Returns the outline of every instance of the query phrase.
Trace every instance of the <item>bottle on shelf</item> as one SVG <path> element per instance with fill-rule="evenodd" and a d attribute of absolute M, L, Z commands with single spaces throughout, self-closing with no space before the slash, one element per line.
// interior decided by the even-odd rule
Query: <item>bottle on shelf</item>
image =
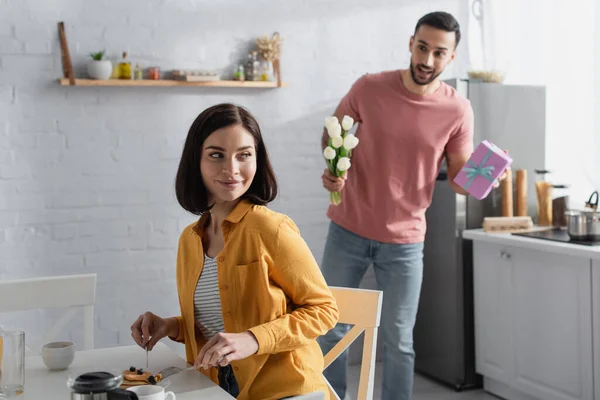
<path fill-rule="evenodd" d="M 263 81 L 270 81 L 272 75 L 269 66 L 269 62 L 265 60 L 261 64 L 261 76 L 260 80 Z"/>
<path fill-rule="evenodd" d="M 134 79 L 137 80 L 142 80 L 143 78 L 143 70 L 139 64 L 136 64 L 134 71 Z"/>
<path fill-rule="evenodd" d="M 245 69 L 243 64 L 240 64 L 236 69 L 235 73 L 234 74 L 234 80 L 241 81 L 245 81 Z"/>
<path fill-rule="evenodd" d="M 253 70 L 254 66 L 253 57 L 252 53 L 249 53 L 244 68 L 245 66 L 245 76 L 246 80 L 250 81 L 254 80 Z"/>
<path fill-rule="evenodd" d="M 118 63 L 119 62 L 113 62 L 113 66 L 112 73 L 110 79 L 119 79 L 120 75 L 120 67 Z"/>
<path fill-rule="evenodd" d="M 256 81 L 260 81 L 261 76 L 260 75 L 260 63 L 257 56 L 257 52 L 253 50 L 252 55 L 252 60 L 253 64 L 252 71 L 253 80 Z"/>
<path fill-rule="evenodd" d="M 160 68 L 158 67 L 150 67 L 148 71 L 148 79 L 153 80 L 160 80 Z"/>
<path fill-rule="evenodd" d="M 131 64 L 128 59 L 127 56 L 128 56 L 127 52 L 123 52 L 122 54 L 122 58 L 119 63 L 119 79 L 132 79 L 132 71 Z"/>

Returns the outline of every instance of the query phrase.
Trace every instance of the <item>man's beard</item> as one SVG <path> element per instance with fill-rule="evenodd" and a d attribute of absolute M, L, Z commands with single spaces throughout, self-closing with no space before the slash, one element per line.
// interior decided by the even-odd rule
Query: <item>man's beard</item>
<path fill-rule="evenodd" d="M 410 71 L 412 79 L 417 85 L 425 86 L 433 82 L 441 73 L 442 72 L 436 73 L 437 71 L 434 69 L 431 70 L 431 74 L 429 78 L 428 78 L 424 81 L 419 79 L 415 71 L 418 65 L 416 67 L 411 61 L 410 66 Z M 429 71 L 429 69 L 422 65 L 421 66 L 425 71 Z"/>

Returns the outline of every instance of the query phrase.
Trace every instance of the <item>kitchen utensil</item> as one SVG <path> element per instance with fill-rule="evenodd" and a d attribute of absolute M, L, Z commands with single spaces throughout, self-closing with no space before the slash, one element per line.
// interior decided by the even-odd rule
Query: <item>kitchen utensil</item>
<path fill-rule="evenodd" d="M 121 374 L 115 372 L 98 371 L 94 372 L 76 373 L 68 377 L 67 385 L 72 390 L 71 395 L 71 400 L 138 400 L 138 396 L 133 392 L 118 388 L 123 378 Z"/>
<path fill-rule="evenodd" d="M 511 217 L 514 215 L 513 206 L 513 187 L 512 170 L 507 168 L 506 174 L 506 178 L 501 182 L 502 216 L 505 217 Z"/>
<path fill-rule="evenodd" d="M 527 187 L 527 170 L 523 169 L 516 171 L 516 216 L 528 216 L 528 201 L 527 194 L 528 196 Z"/>
<path fill-rule="evenodd" d="M 483 229 L 487 232 L 505 233 L 518 232 L 522 232 L 533 228 L 533 223 L 531 217 L 527 216 L 522 217 L 488 217 L 484 218 L 483 225 Z"/>
<path fill-rule="evenodd" d="M 573 239 L 579 240 L 600 241 L 600 213 L 593 211 L 588 211 L 570 210 L 565 213 L 567 224 L 567 229 L 569 236 Z"/>
<path fill-rule="evenodd" d="M 164 381 L 166 378 L 177 374 L 181 372 L 192 370 L 196 370 L 195 366 L 190 366 L 186 368 L 182 368 L 173 366 L 165 368 L 159 372 L 156 376 L 158 379 L 159 383 Z"/>
<path fill-rule="evenodd" d="M 595 211 L 597 210 L 599 201 L 599 195 L 597 191 L 594 191 L 591 195 L 589 199 L 585 204 L 586 208 L 590 208 L 594 210 Z"/>

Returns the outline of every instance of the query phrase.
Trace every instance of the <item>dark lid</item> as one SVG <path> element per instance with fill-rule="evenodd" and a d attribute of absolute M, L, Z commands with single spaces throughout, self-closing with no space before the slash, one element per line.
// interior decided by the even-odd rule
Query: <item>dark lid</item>
<path fill-rule="evenodd" d="M 546 174 L 551 172 L 550 170 L 540 169 L 534 169 L 535 173 L 540 174 Z"/>
<path fill-rule="evenodd" d="M 90 372 L 82 374 L 76 377 L 70 386 L 73 391 L 77 393 L 101 393 L 114 390 L 120 386 L 121 378 L 108 372 L 97 371 L 99 372 Z"/>
<path fill-rule="evenodd" d="M 570 187 L 570 185 L 564 184 L 556 184 L 552 185 L 553 188 L 558 189 L 565 189 Z"/>

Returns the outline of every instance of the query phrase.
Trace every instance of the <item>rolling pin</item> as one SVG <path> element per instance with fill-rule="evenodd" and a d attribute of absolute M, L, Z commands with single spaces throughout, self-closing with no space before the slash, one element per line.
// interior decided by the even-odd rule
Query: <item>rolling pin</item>
<path fill-rule="evenodd" d="M 528 216 L 528 206 L 527 177 L 527 170 L 521 169 L 516 171 L 516 216 Z"/>
<path fill-rule="evenodd" d="M 502 205 L 502 217 L 513 217 L 513 189 L 512 170 L 508 168 L 506 172 L 507 176 L 501 183 Z"/>

